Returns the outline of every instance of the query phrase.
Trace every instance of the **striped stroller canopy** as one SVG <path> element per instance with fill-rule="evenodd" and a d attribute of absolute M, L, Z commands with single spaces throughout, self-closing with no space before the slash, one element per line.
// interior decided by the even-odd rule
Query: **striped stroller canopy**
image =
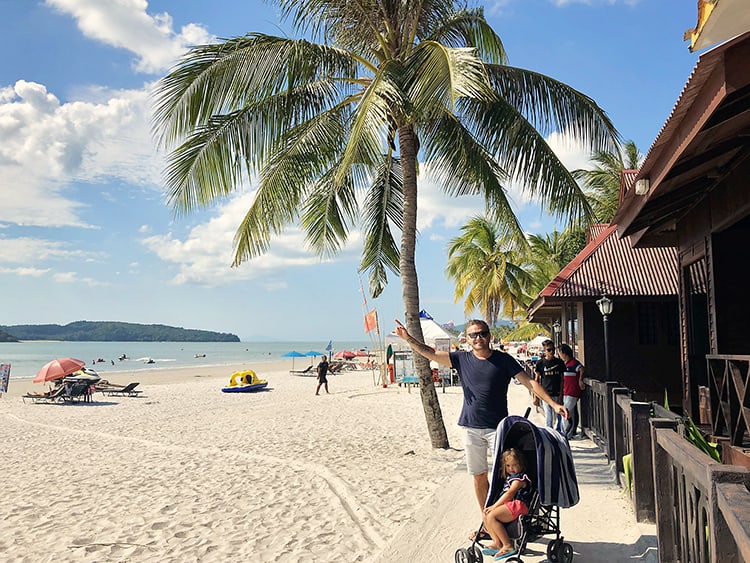
<path fill-rule="evenodd" d="M 579 492 L 572 455 L 568 443 L 561 434 L 547 427 L 539 427 L 525 417 L 511 415 L 502 420 L 497 428 L 495 439 L 495 456 L 491 484 L 486 506 L 493 504 L 501 495 L 503 486 L 502 471 L 502 452 L 510 448 L 515 448 L 523 453 L 527 468 L 526 472 L 534 483 L 539 494 L 541 504 L 548 506 L 553 505 L 563 508 L 570 508 L 579 502 Z"/>

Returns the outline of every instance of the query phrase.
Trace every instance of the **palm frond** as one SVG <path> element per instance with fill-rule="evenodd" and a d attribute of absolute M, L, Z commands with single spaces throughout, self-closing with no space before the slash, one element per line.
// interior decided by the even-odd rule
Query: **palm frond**
<path fill-rule="evenodd" d="M 222 43 L 197 46 L 178 63 L 177 67 L 159 82 L 155 91 L 154 123 L 159 126 L 154 130 L 161 145 L 169 146 L 192 132 L 194 128 L 206 123 L 214 116 L 250 106 L 281 92 L 290 92 L 309 82 L 333 81 L 343 93 L 355 83 L 358 62 L 346 51 L 306 41 L 275 37 L 256 33 L 228 40 Z M 286 122 L 294 116 L 281 112 L 275 118 Z"/>
<path fill-rule="evenodd" d="M 611 151 L 616 149 L 619 143 L 619 135 L 605 112 L 588 96 L 557 80 L 536 72 L 509 66 L 488 64 L 487 71 L 491 84 L 501 98 L 521 114 L 544 136 L 556 131 L 570 136 L 593 150 Z"/>
<path fill-rule="evenodd" d="M 403 226 L 403 180 L 400 162 L 389 154 L 385 156 L 369 191 L 365 204 L 362 219 L 364 226 L 364 246 L 359 269 L 368 273 L 369 285 L 372 296 L 377 297 L 387 285 L 387 270 L 398 275 L 400 254 L 391 226 L 401 230 Z"/>

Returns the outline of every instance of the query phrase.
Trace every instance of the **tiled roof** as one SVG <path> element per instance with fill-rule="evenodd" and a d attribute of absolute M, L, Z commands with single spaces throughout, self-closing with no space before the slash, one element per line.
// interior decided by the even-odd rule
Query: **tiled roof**
<path fill-rule="evenodd" d="M 529 308 L 530 315 L 546 304 L 557 304 L 568 301 L 579 301 L 599 298 L 604 292 L 609 296 L 641 297 L 678 295 L 678 272 L 677 251 L 675 247 L 631 248 L 628 237 L 621 239 L 617 237 L 617 224 L 591 226 L 591 232 L 596 235 L 587 245 L 542 291 Z"/>

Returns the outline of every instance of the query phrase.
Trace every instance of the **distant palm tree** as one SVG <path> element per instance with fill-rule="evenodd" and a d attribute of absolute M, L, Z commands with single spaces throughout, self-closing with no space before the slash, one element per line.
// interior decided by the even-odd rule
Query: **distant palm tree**
<path fill-rule="evenodd" d="M 532 282 L 526 289 L 530 295 L 535 296 L 560 272 L 571 259 L 567 250 L 567 241 L 564 235 L 554 229 L 552 233 L 548 233 L 541 235 L 534 234 L 529 236 L 530 250 L 527 259 L 527 268 Z"/>
<path fill-rule="evenodd" d="M 464 308 L 467 318 L 473 310 L 478 310 L 491 327 L 495 326 L 500 317 L 515 319 L 517 311 L 522 310 L 528 300 L 528 296 L 523 290 L 531 283 L 531 277 L 523 270 L 522 263 L 524 249 L 519 247 L 515 239 L 504 235 L 504 226 L 485 217 L 473 217 L 461 229 L 461 235 L 452 239 L 448 246 L 448 261 L 446 273 L 455 283 L 455 302 L 465 297 Z"/>
<path fill-rule="evenodd" d="M 450 195 L 482 195 L 492 216 L 505 222 L 507 229 L 521 233 L 503 184 L 514 179 L 556 216 L 577 215 L 591 211 L 579 185 L 546 143 L 544 133 L 561 130 L 596 150 L 611 150 L 617 137 L 613 125 L 593 100 L 562 83 L 538 73 L 508 66 L 502 42 L 485 20 L 482 10 L 462 8 L 451 0 L 275 0 L 281 12 L 306 36 L 325 38 L 323 43 L 254 33 L 215 44 L 195 47 L 157 87 L 154 124 L 159 139 L 171 152 L 166 176 L 169 202 L 179 215 L 207 206 L 236 190 L 247 177 L 259 177 L 258 191 L 236 233 L 234 265 L 266 253 L 273 235 L 298 222 L 303 228 L 312 251 L 325 256 L 341 249 L 355 224 L 365 233 L 361 269 L 368 272 L 372 295 L 379 294 L 387 282 L 387 270 L 400 274 L 406 326 L 411 334 L 421 339 L 419 293 L 415 261 L 419 158 L 426 160 L 442 188 Z M 428 429 L 433 447 L 449 447 L 429 363 L 419 355 L 415 359 Z M 358 194 L 365 194 L 362 208 Z M 400 246 L 393 232 L 400 232 Z"/>
<path fill-rule="evenodd" d="M 621 175 L 624 170 L 638 170 L 643 158 L 634 142 L 630 139 L 621 146 L 618 151 L 595 151 L 590 159 L 595 165 L 593 169 L 581 169 L 573 171 L 574 177 L 582 182 L 586 189 L 592 205 L 595 223 L 609 223 L 615 215 L 619 204 Z"/>

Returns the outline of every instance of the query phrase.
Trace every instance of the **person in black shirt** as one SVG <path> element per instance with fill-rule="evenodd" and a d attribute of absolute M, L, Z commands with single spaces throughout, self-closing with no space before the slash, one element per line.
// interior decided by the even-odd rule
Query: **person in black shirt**
<path fill-rule="evenodd" d="M 318 383 L 315 394 L 318 395 L 320 390 L 321 386 L 324 386 L 326 394 L 329 394 L 327 375 L 329 366 L 326 356 L 322 356 L 320 362 L 317 367 L 317 373 Z"/>
<path fill-rule="evenodd" d="M 545 356 L 536 362 L 535 366 L 536 380 L 554 400 L 562 402 L 562 387 L 563 375 L 565 371 L 565 363 L 559 358 L 555 356 L 555 346 L 552 340 L 547 339 L 542 344 Z M 551 428 L 555 428 L 561 431 L 561 422 L 555 411 L 549 405 L 545 403 L 544 407 L 546 419 L 546 425 Z"/>
<path fill-rule="evenodd" d="M 489 489 L 487 452 L 493 450 L 496 426 L 507 416 L 507 392 L 510 381 L 514 378 L 548 403 L 554 411 L 567 418 L 568 413 L 564 406 L 556 402 L 536 381 L 529 377 L 517 361 L 508 354 L 490 348 L 490 329 L 484 320 L 469 320 L 465 328 L 467 340 L 473 350 L 456 352 L 438 351 L 411 336 L 398 320 L 396 333 L 417 353 L 430 360 L 458 371 L 463 392 L 463 404 L 458 424 L 466 430 L 464 436 L 467 470 L 473 477 L 474 491 L 481 510 L 484 506 Z"/>

